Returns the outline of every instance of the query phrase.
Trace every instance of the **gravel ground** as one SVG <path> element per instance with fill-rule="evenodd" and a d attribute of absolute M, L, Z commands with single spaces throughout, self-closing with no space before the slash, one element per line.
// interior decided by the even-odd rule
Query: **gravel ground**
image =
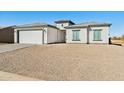
<path fill-rule="evenodd" d="M 9 52 L 15 50 L 29 47 L 33 46 L 33 44 L 2 44 L 4 45 L 0 45 L 0 53 Z"/>
<path fill-rule="evenodd" d="M 33 81 L 38 81 L 38 79 L 27 77 L 24 76 L 11 73 L 0 71 L 0 81 L 26 81 L 24 80 L 28 81 L 26 80 Z"/>
<path fill-rule="evenodd" d="M 0 45 L 4 45 L 9 43 L 0 43 Z"/>
<path fill-rule="evenodd" d="M 119 44 L 123 46 L 124 46 L 124 40 L 112 40 L 112 43 L 115 44 Z"/>
<path fill-rule="evenodd" d="M 23 49 L 17 50 L 11 52 L 0 54 L 0 70 L 2 71 L 14 73 L 21 75 L 37 78 L 43 80 L 124 80 L 124 47 L 120 46 L 112 45 L 95 45 L 77 44 L 54 44 L 50 45 L 38 45 Z"/>

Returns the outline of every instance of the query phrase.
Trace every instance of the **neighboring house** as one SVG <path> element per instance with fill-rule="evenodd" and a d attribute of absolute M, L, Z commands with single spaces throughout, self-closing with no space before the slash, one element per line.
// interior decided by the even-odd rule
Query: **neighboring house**
<path fill-rule="evenodd" d="M 109 42 L 109 27 L 112 25 L 108 23 L 102 23 L 92 22 L 89 22 L 85 23 L 72 25 L 65 27 L 66 29 L 66 43 L 88 43 L 86 44 L 93 43 L 97 43 L 108 44 Z"/>
<path fill-rule="evenodd" d="M 56 43 L 60 42 L 73 43 L 88 43 L 86 44 L 93 43 L 103 43 L 108 44 L 109 42 L 109 27 L 112 25 L 108 23 L 104 23 L 90 22 L 80 24 L 76 24 L 70 20 L 58 20 L 60 21 L 55 21 L 56 25 L 56 26 L 51 25 L 44 23 L 40 23 L 28 24 L 16 26 L 5 27 L 0 29 L 0 42 L 13 43 L 24 43 L 39 44 L 43 44 Z"/>
<path fill-rule="evenodd" d="M 0 43 L 14 43 L 14 26 L 9 26 L 11 27 L 4 27 L 0 28 Z"/>

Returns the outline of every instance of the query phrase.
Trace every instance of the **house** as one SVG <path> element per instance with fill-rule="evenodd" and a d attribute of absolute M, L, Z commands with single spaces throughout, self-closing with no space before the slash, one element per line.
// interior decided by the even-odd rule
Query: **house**
<path fill-rule="evenodd" d="M 66 28 L 65 27 L 76 24 L 70 20 L 57 20 L 59 21 L 55 21 L 57 29 L 58 27 L 60 31 L 61 30 L 64 34 L 64 42 L 66 42 Z"/>
<path fill-rule="evenodd" d="M 108 44 L 109 42 L 109 26 L 110 28 L 111 24 L 107 23 L 90 22 L 89 22 L 86 23 L 76 24 L 64 27 L 66 28 L 66 43 L 85 43 L 89 44 L 96 43 Z"/>
<path fill-rule="evenodd" d="M 56 26 L 45 23 L 39 23 L 27 24 L 15 26 L 5 27 L 0 29 L 0 42 L 13 43 L 24 43 L 39 44 L 43 44 L 56 43 L 60 42 L 73 43 L 85 43 L 89 44 L 96 43 L 108 44 L 109 42 L 109 27 L 112 25 L 108 23 L 106 23 L 90 22 L 78 24 L 76 24 L 70 20 L 57 20 L 59 21 L 55 21 Z"/>
<path fill-rule="evenodd" d="M 10 26 L 8 27 L 1 27 L 0 30 L 0 43 L 14 43 L 14 27 L 16 26 Z"/>
<path fill-rule="evenodd" d="M 64 33 L 55 26 L 44 23 L 36 23 L 32 24 L 28 24 L 17 26 L 15 27 L 14 34 L 14 43 L 25 43 L 40 44 L 46 44 L 53 43 L 64 42 Z"/>
<path fill-rule="evenodd" d="M 34 23 L 32 24 L 27 24 L 16 26 L 7 27 L 0 29 L 0 42 L 9 43 L 24 43 L 39 44 L 44 44 L 53 43 L 64 42 L 64 32 L 63 32 L 60 30 L 55 26 L 44 23 Z"/>
<path fill-rule="evenodd" d="M 57 20 L 59 21 L 55 21 L 56 25 L 56 27 L 60 29 L 61 30 L 67 31 L 66 30 L 66 28 L 65 27 L 76 24 L 70 20 Z"/>

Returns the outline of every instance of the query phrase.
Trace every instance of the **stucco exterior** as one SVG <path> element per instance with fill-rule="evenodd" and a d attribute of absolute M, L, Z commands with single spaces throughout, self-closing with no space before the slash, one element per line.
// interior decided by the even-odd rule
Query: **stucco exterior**
<path fill-rule="evenodd" d="M 74 28 L 66 29 L 66 43 L 91 43 L 89 44 L 96 43 L 101 43 L 108 44 L 109 42 L 109 27 L 107 26 L 104 26 L 100 27 L 91 27 L 89 31 L 89 34 L 87 28 L 86 27 L 84 28 Z M 93 38 L 93 30 L 96 29 L 102 29 L 101 34 L 101 41 L 94 41 Z M 79 32 L 79 36 L 80 40 L 78 41 L 73 41 L 72 37 L 73 39 L 73 35 L 72 31 L 74 30 L 81 30 Z M 89 38 L 89 42 L 88 40 Z"/>
<path fill-rule="evenodd" d="M 63 42 L 64 40 L 64 35 L 63 33 L 65 32 L 63 32 L 57 28 L 53 27 L 45 26 L 41 27 L 16 27 L 14 31 L 14 42 L 17 43 L 28 43 L 26 42 L 37 44 L 45 44 L 52 43 Z"/>
<path fill-rule="evenodd" d="M 91 31 L 89 31 L 89 43 L 101 43 L 108 44 L 109 42 L 109 27 L 107 26 L 103 27 L 91 27 Z M 101 34 L 101 41 L 94 41 L 93 38 L 93 30 L 96 29 L 102 29 Z"/>
<path fill-rule="evenodd" d="M 65 28 L 63 27 L 69 26 L 69 23 L 57 23 L 56 26 L 57 27 L 61 30 L 65 30 Z"/>
<path fill-rule="evenodd" d="M 58 29 L 53 28 L 49 27 L 48 26 L 47 39 L 47 43 L 53 43 L 64 42 L 64 32 Z"/>
<path fill-rule="evenodd" d="M 61 30 L 66 30 L 65 26 L 66 28 L 67 26 L 75 24 L 76 23 L 74 23 L 70 20 L 57 20 L 59 21 L 55 21 L 56 25 L 56 27 L 60 29 Z"/>
<path fill-rule="evenodd" d="M 47 36 L 47 43 L 53 43 L 58 42 L 58 36 L 57 38 L 58 32 L 58 30 L 54 28 L 48 27 Z"/>
<path fill-rule="evenodd" d="M 87 29 L 81 28 L 75 28 L 71 29 L 66 29 L 66 43 L 87 43 Z M 73 41 L 72 39 L 73 35 L 72 31 L 75 30 L 80 30 L 79 34 L 80 32 L 80 36 L 78 37 L 80 37 L 80 41 Z"/>
<path fill-rule="evenodd" d="M 112 25 L 108 23 L 87 22 L 86 23 L 76 24 L 74 23 L 70 20 L 58 20 L 60 21 L 55 21 L 56 25 L 57 26 L 46 24 L 47 23 L 42 23 L 26 24 L 18 26 L 2 28 L 0 30 L 0 42 L 11 43 L 24 43 L 41 44 L 58 43 L 64 42 L 69 43 L 85 43 L 90 44 L 94 43 L 103 44 L 108 44 L 109 42 L 109 27 Z M 94 30 L 97 30 L 95 29 L 100 29 L 101 31 L 99 36 L 96 36 L 98 38 L 100 35 L 100 40 L 96 40 L 94 39 L 95 35 Z M 76 31 L 76 37 L 75 35 L 73 31 L 75 30 L 78 30 L 78 36 Z M 77 38 L 77 35 L 79 40 L 74 40 L 73 37 L 75 37 Z M 99 33 L 98 31 L 95 32 Z"/>

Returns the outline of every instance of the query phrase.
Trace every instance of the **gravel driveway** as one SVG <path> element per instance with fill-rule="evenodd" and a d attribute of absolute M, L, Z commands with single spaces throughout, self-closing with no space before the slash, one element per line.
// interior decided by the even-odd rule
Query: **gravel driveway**
<path fill-rule="evenodd" d="M 43 80 L 124 80 L 124 47 L 120 46 L 110 45 L 95 45 L 77 44 L 54 44 L 50 45 L 38 45 L 23 49 L 17 50 L 11 52 L 0 54 L 0 70 L 7 72 L 15 73 L 21 75 L 37 78 Z"/>

